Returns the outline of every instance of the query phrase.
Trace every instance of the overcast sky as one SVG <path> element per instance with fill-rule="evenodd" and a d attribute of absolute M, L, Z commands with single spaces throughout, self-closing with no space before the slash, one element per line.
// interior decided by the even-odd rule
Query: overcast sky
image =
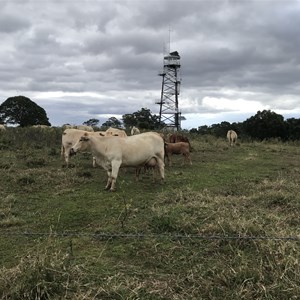
<path fill-rule="evenodd" d="M 0 103 L 13 96 L 21 95 L 26 96 L 45 109 L 51 124 L 57 126 L 65 123 L 80 124 L 95 117 L 102 123 L 112 116 L 119 118 L 124 114 L 136 112 L 142 108 L 149 108 L 154 115 L 159 113 L 159 105 L 154 103 L 160 98 L 162 78 L 158 74 L 163 69 L 163 57 L 169 50 L 178 51 L 181 57 L 181 92 L 179 96 L 179 109 L 187 120 L 182 122 L 182 127 L 187 129 L 223 122 L 242 122 L 260 110 L 269 109 L 286 117 L 300 118 L 300 33 L 300 0 L 239 0 L 234 1 L 212 0 L 201 1 L 179 0 L 118 0 L 0 0 Z"/>

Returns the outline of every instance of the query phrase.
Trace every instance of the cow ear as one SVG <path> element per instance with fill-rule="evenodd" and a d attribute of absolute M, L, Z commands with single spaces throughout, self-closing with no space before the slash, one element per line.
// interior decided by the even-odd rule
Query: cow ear
<path fill-rule="evenodd" d="M 104 134 L 100 132 L 99 135 L 102 136 L 106 136 Z"/>

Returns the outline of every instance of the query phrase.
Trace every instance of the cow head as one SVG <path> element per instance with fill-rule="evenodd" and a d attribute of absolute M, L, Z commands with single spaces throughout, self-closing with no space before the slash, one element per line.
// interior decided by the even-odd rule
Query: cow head
<path fill-rule="evenodd" d="M 80 138 L 73 146 L 70 150 L 70 154 L 71 156 L 76 154 L 79 151 L 84 151 L 86 150 L 88 146 L 89 136 L 87 132 L 82 136 Z"/>

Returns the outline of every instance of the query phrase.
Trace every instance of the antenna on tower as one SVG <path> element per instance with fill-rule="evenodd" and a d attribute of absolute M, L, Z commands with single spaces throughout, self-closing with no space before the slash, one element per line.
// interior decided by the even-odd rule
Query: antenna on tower
<path fill-rule="evenodd" d="M 169 51 L 167 52 L 171 53 L 171 34 L 172 28 L 171 30 L 171 25 L 169 25 Z"/>

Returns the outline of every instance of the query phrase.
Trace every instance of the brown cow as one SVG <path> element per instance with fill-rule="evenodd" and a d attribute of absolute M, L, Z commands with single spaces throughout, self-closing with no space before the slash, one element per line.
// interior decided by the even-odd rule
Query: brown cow
<path fill-rule="evenodd" d="M 169 136 L 169 143 L 173 143 L 184 142 L 188 143 L 190 148 L 190 152 L 192 150 L 190 142 L 188 138 L 178 133 L 174 133 Z"/>
<path fill-rule="evenodd" d="M 173 165 L 172 164 L 171 159 L 172 154 L 182 154 L 184 157 L 183 164 L 188 161 L 189 161 L 190 165 L 192 165 L 192 162 L 190 156 L 190 146 L 188 143 L 184 142 L 179 142 L 177 143 L 165 143 L 165 155 L 168 161 L 169 166 Z"/>

